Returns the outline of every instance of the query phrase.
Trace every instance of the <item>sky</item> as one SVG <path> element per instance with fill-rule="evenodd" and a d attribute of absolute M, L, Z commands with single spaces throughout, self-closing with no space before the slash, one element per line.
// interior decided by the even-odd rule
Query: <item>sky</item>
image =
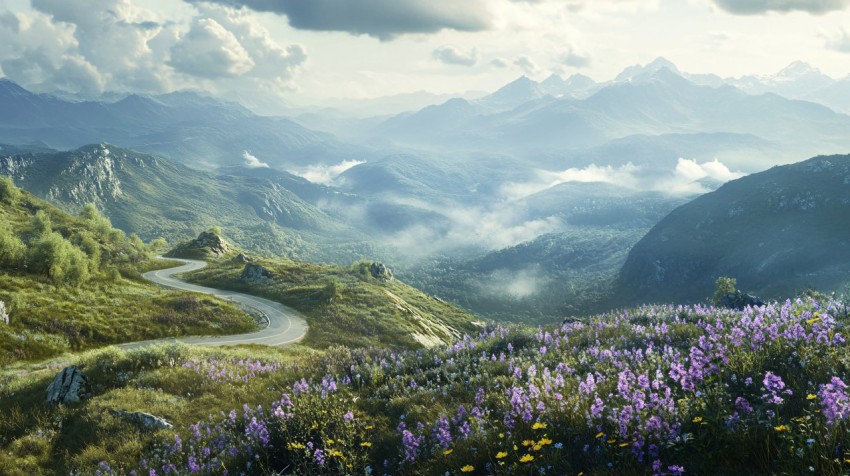
<path fill-rule="evenodd" d="M 208 0 L 0 0 L 0 73 L 29 89 L 45 92 L 64 91 L 92 97 L 106 91 L 155 94 L 183 89 L 199 89 L 224 97 L 305 105 L 334 98 L 360 99 L 424 91 L 436 94 L 459 94 L 471 91 L 491 91 L 523 74 L 539 80 L 555 72 L 565 77 L 578 72 L 604 82 L 631 64 L 645 64 L 662 55 L 689 73 L 714 73 L 725 77 L 774 73 L 797 59 L 807 62 L 835 78 L 850 76 L 850 0 Z"/>

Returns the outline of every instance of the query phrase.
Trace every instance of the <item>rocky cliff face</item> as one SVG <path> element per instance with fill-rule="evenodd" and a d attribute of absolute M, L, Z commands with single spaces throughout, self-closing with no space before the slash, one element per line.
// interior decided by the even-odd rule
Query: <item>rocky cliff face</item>
<path fill-rule="evenodd" d="M 735 277 L 742 290 L 754 292 L 768 299 L 780 297 L 810 287 L 826 290 L 835 289 L 850 280 L 850 156 L 829 156 L 816 158 L 796 164 L 778 167 L 731 182 L 674 210 L 651 230 L 631 251 L 621 271 L 615 290 L 625 303 L 669 301 L 701 301 L 712 293 L 714 281 L 721 276 Z"/>

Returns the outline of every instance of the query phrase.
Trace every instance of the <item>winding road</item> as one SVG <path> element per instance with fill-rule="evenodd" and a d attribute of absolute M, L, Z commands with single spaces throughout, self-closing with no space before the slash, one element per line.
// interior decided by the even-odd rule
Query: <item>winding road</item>
<path fill-rule="evenodd" d="M 162 259 L 185 263 L 177 267 L 147 272 L 142 275 L 145 279 L 166 287 L 211 295 L 224 299 L 240 303 L 261 312 L 268 319 L 268 326 L 257 332 L 227 336 L 166 338 L 128 343 L 117 346 L 124 349 L 131 349 L 156 344 L 180 342 L 189 344 L 213 346 L 248 344 L 256 344 L 274 346 L 282 346 L 295 343 L 303 339 L 308 329 L 307 323 L 295 310 L 274 301 L 233 291 L 222 290 L 190 284 L 175 278 L 173 275 L 197 270 L 206 267 L 205 261 L 159 257 Z"/>

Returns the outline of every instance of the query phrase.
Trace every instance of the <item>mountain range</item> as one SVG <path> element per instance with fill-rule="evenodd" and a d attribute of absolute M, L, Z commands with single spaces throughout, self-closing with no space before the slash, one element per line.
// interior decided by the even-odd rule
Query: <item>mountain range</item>
<path fill-rule="evenodd" d="M 46 94 L 32 93 L 5 79 L 0 80 L 0 143 L 17 144 L 39 143 L 55 149 L 74 149 L 88 144 L 106 142 L 166 156 L 197 168 L 214 168 L 218 166 L 243 164 L 246 151 L 265 163 L 281 167 L 326 161 L 333 163 L 355 153 L 353 148 L 344 146 L 331 136 L 309 130 L 286 118 L 257 116 L 238 104 L 215 99 L 191 92 L 179 92 L 156 96 L 129 95 L 117 101 L 72 101 Z"/>

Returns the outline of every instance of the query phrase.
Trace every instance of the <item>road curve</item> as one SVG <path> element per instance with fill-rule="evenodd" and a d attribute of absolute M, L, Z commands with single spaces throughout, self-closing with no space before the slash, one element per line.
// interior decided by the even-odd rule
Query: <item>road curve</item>
<path fill-rule="evenodd" d="M 185 263 L 177 267 L 147 272 L 142 275 L 145 279 L 166 287 L 212 295 L 220 298 L 237 302 L 257 310 L 267 317 L 268 325 L 260 331 L 244 334 L 224 336 L 167 338 L 127 343 L 117 346 L 126 349 L 137 348 L 155 344 L 180 342 L 190 344 L 213 346 L 248 344 L 256 344 L 274 346 L 282 346 L 295 343 L 303 339 L 308 329 L 307 323 L 295 310 L 274 301 L 233 291 L 222 290 L 190 284 L 175 278 L 175 274 L 193 271 L 206 267 L 205 261 L 159 257 L 162 259 Z"/>

